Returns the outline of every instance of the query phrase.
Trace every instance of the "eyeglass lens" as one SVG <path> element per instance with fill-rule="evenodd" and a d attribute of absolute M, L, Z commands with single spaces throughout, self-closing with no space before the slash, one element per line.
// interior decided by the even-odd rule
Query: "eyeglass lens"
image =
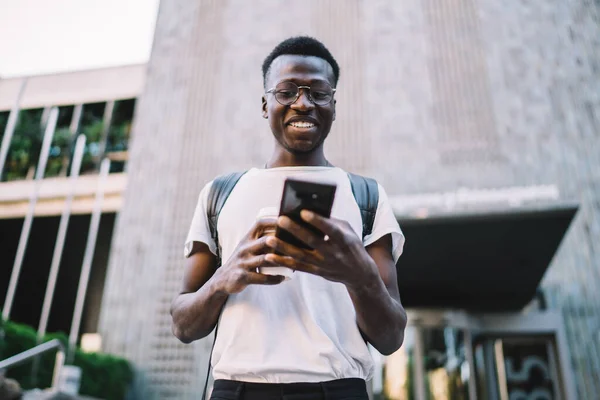
<path fill-rule="evenodd" d="M 289 105 L 295 102 L 298 98 L 300 89 L 294 82 L 280 82 L 275 88 L 274 94 L 277 101 L 283 105 Z M 321 82 L 315 82 L 310 85 L 309 96 L 311 100 L 318 105 L 326 105 L 330 103 L 333 97 L 333 90 L 327 83 Z"/>

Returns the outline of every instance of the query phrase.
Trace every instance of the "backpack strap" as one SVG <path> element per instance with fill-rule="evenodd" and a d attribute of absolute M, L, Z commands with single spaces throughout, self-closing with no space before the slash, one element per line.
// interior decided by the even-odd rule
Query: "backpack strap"
<path fill-rule="evenodd" d="M 379 198 L 378 185 L 376 180 L 358 175 L 347 172 L 351 185 L 353 194 L 360 210 L 362 221 L 362 239 L 372 233 L 373 226 L 377 210 Z"/>
<path fill-rule="evenodd" d="M 219 176 L 213 180 L 208 197 L 207 214 L 211 236 L 216 245 L 216 268 L 220 267 L 222 263 L 221 251 L 221 247 L 218 240 L 218 235 L 217 224 L 219 215 L 227 199 L 240 179 L 247 171 L 236 172 Z M 207 374 L 201 399 L 206 400 L 207 389 L 211 368 L 211 361 L 218 330 L 218 319 L 215 328 L 214 339 L 208 360 Z"/>
<path fill-rule="evenodd" d="M 222 261 L 221 254 L 221 247 L 218 240 L 218 235 L 217 224 L 219 215 L 225 203 L 238 181 L 247 171 L 236 172 L 220 176 L 214 179 L 209 192 L 207 208 L 207 214 L 211 236 L 216 245 L 217 268 L 221 266 Z"/>

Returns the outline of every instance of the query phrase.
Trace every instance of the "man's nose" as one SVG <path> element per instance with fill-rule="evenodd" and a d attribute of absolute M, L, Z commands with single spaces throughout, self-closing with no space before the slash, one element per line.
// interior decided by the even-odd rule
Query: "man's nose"
<path fill-rule="evenodd" d="M 298 98 L 291 106 L 292 108 L 302 110 L 310 110 L 314 108 L 314 104 L 310 99 L 309 94 L 309 90 L 304 88 L 300 88 L 300 93 Z"/>

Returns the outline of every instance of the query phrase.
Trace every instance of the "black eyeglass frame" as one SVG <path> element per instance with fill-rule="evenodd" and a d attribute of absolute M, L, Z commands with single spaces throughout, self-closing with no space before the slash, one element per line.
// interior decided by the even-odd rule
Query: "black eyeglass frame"
<path fill-rule="evenodd" d="M 292 84 L 298 88 L 297 94 L 292 102 L 286 103 L 281 102 L 277 97 L 276 93 L 277 87 L 273 87 L 265 92 L 267 94 L 273 94 L 277 102 L 282 105 L 287 106 L 294 104 L 298 100 L 300 96 L 300 89 L 304 89 L 307 90 L 307 95 L 309 100 L 314 104 L 320 106 L 325 106 L 329 104 L 333 101 L 336 92 L 336 88 L 334 88 L 327 84 L 332 91 L 331 98 L 327 103 L 320 104 L 315 101 L 311 95 L 311 87 L 303 85 L 303 86 L 298 85 L 290 81 L 282 82 L 278 84 L 285 83 Z"/>

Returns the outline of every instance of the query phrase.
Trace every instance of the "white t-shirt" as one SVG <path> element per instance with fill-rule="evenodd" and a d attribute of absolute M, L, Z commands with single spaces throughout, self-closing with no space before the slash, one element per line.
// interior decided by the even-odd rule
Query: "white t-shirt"
<path fill-rule="evenodd" d="M 373 360 L 356 324 L 356 312 L 346 287 L 340 283 L 331 282 L 321 277 L 296 271 L 291 279 L 276 286 L 251 285 L 238 294 L 230 295 L 221 314 L 212 360 L 214 378 L 253 382 L 279 383 L 316 382 L 347 378 L 371 379 L 373 372 Z M 243 237 L 252 227 L 260 210 L 266 207 L 279 207 L 285 179 L 289 177 L 305 180 L 338 184 L 331 216 L 348 221 L 358 236 L 362 238 L 362 223 L 359 209 L 353 196 L 348 176 L 342 169 L 331 167 L 282 167 L 267 169 L 251 169 L 240 179 L 227 200 L 218 219 L 218 229 L 224 265 Z M 372 233 L 364 239 L 365 247 L 387 234 L 392 234 L 394 262 L 398 259 L 403 250 L 404 238 L 384 191 L 379 185 L 379 202 Z M 189 255 L 193 241 L 206 243 L 214 254 L 216 247 L 211 237 L 206 215 L 207 199 L 211 181 L 201 192 L 185 245 L 185 256 Z"/>

